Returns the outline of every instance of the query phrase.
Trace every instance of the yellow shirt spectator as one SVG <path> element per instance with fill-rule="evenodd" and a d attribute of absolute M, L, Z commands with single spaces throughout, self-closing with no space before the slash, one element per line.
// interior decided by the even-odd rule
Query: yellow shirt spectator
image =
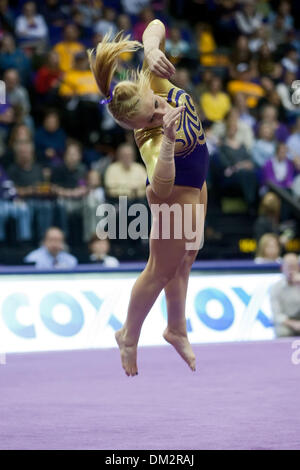
<path fill-rule="evenodd" d="M 65 74 L 59 90 L 59 94 L 66 97 L 75 95 L 80 96 L 96 94 L 99 95 L 99 91 L 92 73 L 90 70 L 79 70 L 75 69 L 70 71 Z"/>
<path fill-rule="evenodd" d="M 63 72 L 67 72 L 72 69 L 75 55 L 81 52 L 85 52 L 84 46 L 80 43 L 76 41 L 73 42 L 61 41 L 54 46 L 54 51 L 58 54 L 59 58 L 59 67 Z"/>
<path fill-rule="evenodd" d="M 217 94 L 213 94 L 209 92 L 205 92 L 201 97 L 200 102 L 201 107 L 207 119 L 211 121 L 218 121 L 223 120 L 225 116 L 231 108 L 231 103 L 229 97 L 226 93 L 222 92 L 218 92 Z"/>

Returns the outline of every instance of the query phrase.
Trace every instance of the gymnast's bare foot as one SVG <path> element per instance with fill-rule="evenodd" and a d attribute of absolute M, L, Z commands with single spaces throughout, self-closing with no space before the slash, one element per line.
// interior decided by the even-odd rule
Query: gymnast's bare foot
<path fill-rule="evenodd" d="M 180 334 L 178 332 L 170 331 L 167 326 L 163 334 L 164 339 L 169 343 L 173 345 L 176 350 L 180 355 L 188 364 L 192 371 L 196 371 L 196 358 L 191 346 L 186 335 Z"/>
<path fill-rule="evenodd" d="M 132 345 L 126 344 L 124 337 L 124 333 L 122 328 L 115 333 L 115 337 L 119 347 L 121 356 L 121 360 L 123 368 L 127 376 L 133 376 L 138 374 L 137 367 L 137 345 Z"/>

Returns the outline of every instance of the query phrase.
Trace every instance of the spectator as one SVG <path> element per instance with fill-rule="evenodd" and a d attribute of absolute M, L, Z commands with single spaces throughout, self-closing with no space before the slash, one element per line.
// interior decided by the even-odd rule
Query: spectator
<path fill-rule="evenodd" d="M 114 257 L 109 255 L 110 249 L 110 242 L 108 238 L 99 238 L 95 234 L 91 239 L 89 244 L 90 254 L 90 261 L 94 263 L 99 263 L 106 267 L 113 268 L 118 267 L 119 263 L 118 259 Z"/>
<path fill-rule="evenodd" d="M 7 102 L 14 107 L 15 111 L 18 115 L 18 121 L 23 122 L 29 127 L 33 130 L 34 126 L 33 120 L 30 114 L 31 106 L 28 92 L 24 87 L 20 85 L 19 72 L 15 69 L 7 69 L 4 73 L 4 80 L 6 87 L 6 92 Z"/>
<path fill-rule="evenodd" d="M 81 52 L 76 54 L 74 68 L 65 73 L 64 78 L 59 89 L 59 94 L 65 101 L 68 114 L 65 111 L 65 121 L 68 126 L 69 133 L 73 136 L 80 136 L 82 142 L 88 145 L 93 141 L 99 139 L 100 116 L 99 103 L 99 91 L 92 72 L 89 67 L 88 58 L 86 53 Z"/>
<path fill-rule="evenodd" d="M 295 171 L 293 163 L 288 159 L 287 154 L 287 147 L 285 143 L 279 142 L 276 147 L 276 152 L 274 156 L 266 162 L 263 168 L 262 179 L 262 185 L 266 185 L 269 181 L 283 188 L 290 188 L 293 182 L 294 176 Z"/>
<path fill-rule="evenodd" d="M 299 260 L 296 254 L 290 253 L 283 256 L 282 268 L 283 278 L 273 285 L 270 292 L 270 299 L 275 331 L 277 337 L 296 336 L 300 336 L 300 273 Z"/>
<path fill-rule="evenodd" d="M 64 36 L 63 40 L 55 45 L 53 50 L 58 54 L 59 60 L 59 67 L 61 71 L 66 72 L 70 71 L 73 67 L 75 55 L 80 52 L 85 52 L 83 44 L 78 41 L 79 35 L 79 30 L 77 26 L 73 24 L 67 24 L 64 29 Z"/>
<path fill-rule="evenodd" d="M 42 126 L 37 129 L 35 135 L 35 143 L 38 160 L 45 166 L 54 167 L 60 164 L 61 162 L 66 143 L 66 135 L 64 131 L 60 126 L 60 119 L 56 110 L 48 110 L 45 114 Z"/>
<path fill-rule="evenodd" d="M 285 70 L 287 70 L 293 73 L 298 75 L 299 69 L 299 56 L 297 51 L 295 47 L 290 47 L 286 52 L 284 56 L 281 61 L 281 63 Z"/>
<path fill-rule="evenodd" d="M 240 144 L 245 146 L 248 151 L 251 151 L 254 143 L 254 135 L 251 127 L 244 121 L 240 118 L 240 114 L 237 108 L 232 107 L 227 116 L 225 121 L 221 121 L 214 123 L 212 128 L 212 132 L 218 140 L 224 139 L 226 132 L 226 123 L 230 121 L 234 122 L 236 124 L 237 128 L 236 136 L 235 137 Z"/>
<path fill-rule="evenodd" d="M 108 7 L 104 9 L 103 18 L 98 20 L 95 24 L 94 27 L 94 32 L 101 35 L 103 37 L 105 34 L 110 33 L 114 36 L 117 34 L 118 30 L 116 24 L 116 13 L 115 9 Z"/>
<path fill-rule="evenodd" d="M 3 168 L 0 167 L 0 240 L 2 243 L 5 239 L 5 225 L 9 217 L 15 219 L 16 229 L 16 237 L 17 241 L 26 241 L 30 240 L 32 235 L 31 230 L 31 220 L 28 206 L 24 201 L 16 199 L 16 190 L 12 181 L 9 180 L 7 175 Z"/>
<path fill-rule="evenodd" d="M 61 210 L 62 224 L 64 231 L 67 235 L 69 234 L 68 227 L 71 224 L 76 222 L 78 234 L 70 231 L 71 237 L 80 238 L 81 234 L 79 230 L 79 221 L 81 224 L 83 204 L 83 197 L 87 194 L 86 181 L 86 170 L 85 166 L 82 162 L 82 149 L 80 144 L 72 140 L 68 142 L 65 152 L 63 164 L 53 169 L 51 179 L 53 191 L 58 196 L 58 204 Z"/>
<path fill-rule="evenodd" d="M 271 263 L 281 263 L 280 253 L 281 249 L 279 241 L 278 236 L 272 233 L 266 233 L 259 239 L 256 255 L 254 261 L 256 264 Z"/>
<path fill-rule="evenodd" d="M 132 0 L 121 0 L 121 4 L 123 9 L 126 14 L 134 16 L 138 16 L 141 12 L 143 8 L 147 7 L 150 3 L 150 0 L 138 0 L 140 1 Z"/>
<path fill-rule="evenodd" d="M 36 219 L 37 227 L 37 234 L 40 239 L 46 229 L 51 225 L 53 218 L 53 203 L 51 199 L 50 187 L 44 179 L 42 169 L 39 164 L 35 163 L 34 154 L 34 146 L 32 141 L 28 140 L 15 141 L 14 147 L 15 159 L 15 163 L 10 166 L 8 170 L 9 177 L 13 182 L 16 188 L 17 195 L 20 199 L 25 200 L 29 207 L 32 216 Z"/>
<path fill-rule="evenodd" d="M 95 170 L 89 170 L 87 177 L 87 193 L 84 198 L 83 205 L 83 214 L 84 236 L 84 241 L 89 241 L 96 231 L 96 226 L 98 222 L 97 216 L 96 212 L 99 205 L 105 203 L 105 194 L 104 189 L 101 185 L 101 180 L 100 173 Z"/>
<path fill-rule="evenodd" d="M 267 192 L 263 197 L 260 203 L 258 211 L 259 215 L 254 224 L 253 230 L 255 239 L 258 241 L 265 233 L 274 233 L 279 235 L 280 231 L 279 227 L 280 217 L 281 204 L 280 200 L 276 194 L 272 192 Z"/>
<path fill-rule="evenodd" d="M 132 37 L 133 33 L 131 20 L 129 15 L 123 13 L 123 14 L 118 15 L 117 22 L 118 30 L 123 31 L 124 31 L 124 34 L 129 35 Z"/>
<path fill-rule="evenodd" d="M 257 59 L 257 62 L 258 72 L 260 76 L 271 76 L 271 78 L 276 70 L 276 62 L 273 56 L 272 50 L 267 42 L 264 42 L 259 48 Z"/>
<path fill-rule="evenodd" d="M 3 37 L 1 42 L 0 55 L 0 69 L 2 72 L 8 69 L 16 69 L 21 79 L 23 84 L 28 84 L 29 77 L 31 72 L 31 64 L 28 58 L 22 50 L 16 47 L 15 40 L 12 35 L 7 33 Z"/>
<path fill-rule="evenodd" d="M 235 109 L 238 111 L 239 115 L 239 120 L 244 123 L 252 129 L 254 128 L 256 121 L 255 117 L 249 112 L 249 107 L 247 106 L 247 102 L 246 95 L 243 93 L 236 93 L 234 97 L 233 104 Z"/>
<path fill-rule="evenodd" d="M 24 124 L 15 124 L 12 128 L 9 135 L 8 141 L 5 152 L 2 158 L 2 166 L 6 169 L 13 163 L 14 157 L 14 147 L 16 142 L 21 141 L 32 141 L 32 133 L 30 128 Z"/>
<path fill-rule="evenodd" d="M 266 123 L 262 123 L 259 128 L 258 139 L 254 143 L 252 150 L 252 154 L 253 160 L 258 167 L 260 168 L 264 167 L 265 163 L 273 156 L 275 152 L 276 144 L 274 137 L 274 130 L 271 125 Z"/>
<path fill-rule="evenodd" d="M 230 57 L 230 68 L 232 77 L 235 78 L 236 70 L 237 65 L 242 63 L 246 64 L 250 64 L 252 60 L 253 55 L 249 47 L 249 41 L 246 35 L 240 35 L 237 39 L 236 43 L 233 46 L 232 51 Z"/>
<path fill-rule="evenodd" d="M 284 108 L 286 112 L 286 118 L 292 118 L 300 115 L 300 110 L 298 105 L 293 104 L 292 99 L 292 90 L 291 85 L 297 78 L 295 73 L 286 70 L 284 74 L 283 81 L 281 81 L 277 84 L 276 89 L 281 101 L 281 103 Z"/>
<path fill-rule="evenodd" d="M 240 33 L 249 36 L 256 32 L 260 27 L 262 23 L 262 16 L 256 10 L 256 3 L 251 0 L 244 0 L 244 2 L 241 6 L 241 10 L 236 12 L 235 17 L 237 26 Z"/>
<path fill-rule="evenodd" d="M 105 175 L 105 186 L 106 194 L 110 197 L 126 196 L 130 199 L 141 198 L 145 197 L 146 170 L 143 165 L 134 161 L 135 159 L 135 153 L 133 145 L 126 143 L 119 146 L 117 150 L 117 161 L 111 164 L 107 169 Z"/>
<path fill-rule="evenodd" d="M 245 63 L 241 63 L 236 66 L 235 73 L 235 79 L 228 81 L 228 90 L 233 99 L 236 93 L 243 92 L 247 97 L 247 105 L 249 108 L 253 108 L 257 107 L 258 99 L 264 95 L 264 91 L 261 85 L 253 81 L 253 73 L 251 69 L 249 64 Z"/>
<path fill-rule="evenodd" d="M 177 27 L 172 27 L 170 30 L 170 35 L 168 39 L 166 39 L 166 53 L 171 62 L 176 65 L 183 59 L 187 58 L 190 53 L 190 47 L 189 43 L 182 38 L 181 30 Z"/>
<path fill-rule="evenodd" d="M 48 37 L 48 28 L 43 15 L 37 14 L 35 2 L 29 1 L 23 4 L 23 12 L 16 20 L 15 33 L 18 39 L 26 44 L 26 42 L 30 42 L 31 47 L 33 44 L 35 48 L 40 47 L 44 47 Z"/>
<path fill-rule="evenodd" d="M 286 125 L 282 123 L 278 120 L 278 111 L 275 105 L 270 104 L 266 104 L 261 110 L 261 119 L 257 124 L 256 129 L 263 123 L 265 123 L 272 127 L 276 140 L 281 142 L 285 142 L 289 135 L 289 131 Z"/>
<path fill-rule="evenodd" d="M 34 263 L 37 269 L 72 269 L 76 267 L 78 263 L 77 259 L 72 255 L 66 252 L 64 244 L 64 233 L 58 228 L 54 227 L 50 227 L 45 233 L 41 247 L 29 253 L 24 259 L 24 263 Z"/>
<path fill-rule="evenodd" d="M 0 20 L 1 28 L 4 32 L 9 33 L 13 33 L 14 31 L 14 16 L 13 12 L 10 8 L 8 0 L 1 0 L 0 3 Z"/>
<path fill-rule="evenodd" d="M 146 7 L 140 11 L 138 20 L 135 24 L 133 28 L 133 39 L 142 42 L 142 39 L 143 33 L 149 23 L 155 19 L 155 16 L 153 11 L 150 7 Z"/>
<path fill-rule="evenodd" d="M 300 172 L 300 116 L 298 116 L 296 123 L 294 127 L 292 135 L 289 136 L 286 143 L 289 152 L 289 156 L 293 163 L 297 171 Z"/>
<path fill-rule="evenodd" d="M 230 99 L 227 93 L 222 90 L 222 81 L 218 76 L 214 76 L 210 84 L 208 92 L 203 93 L 200 99 L 200 104 L 206 118 L 211 121 L 219 121 L 224 119 L 231 107 Z"/>
<path fill-rule="evenodd" d="M 47 98 L 51 98 L 51 95 L 55 95 L 59 87 L 63 74 L 59 66 L 59 56 L 57 52 L 52 50 L 48 53 L 46 63 L 39 68 L 36 74 L 34 82 L 35 88 L 39 98 L 42 97 L 47 102 Z"/>
<path fill-rule="evenodd" d="M 254 211 L 256 199 L 257 181 L 253 163 L 250 155 L 243 144 L 240 143 L 237 137 L 237 123 L 231 120 L 227 121 L 226 134 L 223 143 L 220 147 L 219 151 L 219 155 L 224 174 L 224 178 L 221 184 L 223 189 L 228 188 L 237 187 L 242 191 L 243 197 L 247 204 L 250 212 Z"/>
<path fill-rule="evenodd" d="M 47 21 L 51 28 L 50 33 L 54 32 L 53 31 L 53 27 L 58 28 L 65 26 L 66 16 L 63 11 L 63 8 L 60 1 L 58 0 L 45 0 L 45 1 L 41 7 L 41 12 L 43 16 Z"/>

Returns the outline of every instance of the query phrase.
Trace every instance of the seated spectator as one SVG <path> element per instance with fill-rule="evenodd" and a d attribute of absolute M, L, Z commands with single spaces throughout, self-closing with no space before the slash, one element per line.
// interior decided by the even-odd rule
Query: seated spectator
<path fill-rule="evenodd" d="M 226 123 L 230 121 L 234 122 L 236 124 L 237 128 L 236 136 L 235 137 L 240 144 L 245 146 L 248 151 L 251 151 L 254 143 L 254 135 L 252 129 L 249 124 L 243 121 L 240 117 L 239 111 L 234 107 L 230 109 L 225 121 L 219 121 L 213 124 L 212 128 L 212 132 L 218 140 L 224 139 L 226 132 Z"/>
<path fill-rule="evenodd" d="M 270 293 L 270 299 L 275 331 L 277 337 L 300 336 L 300 273 L 299 260 L 296 254 L 290 253 L 283 256 L 282 268 L 283 278 L 275 283 L 271 288 Z"/>
<path fill-rule="evenodd" d="M 253 160 L 258 167 L 262 168 L 269 159 L 274 155 L 276 146 L 276 142 L 274 138 L 274 130 L 270 124 L 262 123 L 259 127 L 258 135 L 258 139 L 254 143 L 252 150 L 252 154 Z"/>
<path fill-rule="evenodd" d="M 267 19 L 269 24 L 273 25 L 276 20 L 277 16 L 280 16 L 283 20 L 284 27 L 286 31 L 288 31 L 292 29 L 294 25 L 294 20 L 292 15 L 291 14 L 291 3 L 287 0 L 281 0 L 277 8 L 276 14 L 273 10 L 270 12 Z"/>
<path fill-rule="evenodd" d="M 66 143 L 66 135 L 64 131 L 60 126 L 60 119 L 56 110 L 50 110 L 44 115 L 43 125 L 36 130 L 35 137 L 35 143 L 38 160 L 45 166 L 54 167 L 58 165 L 62 162 L 62 158 Z"/>
<path fill-rule="evenodd" d="M 61 71 L 66 72 L 70 71 L 73 67 L 75 55 L 80 52 L 85 52 L 84 46 L 78 41 L 79 35 L 79 30 L 77 26 L 73 24 L 67 24 L 64 29 L 64 35 L 63 40 L 59 42 L 54 46 L 53 50 L 58 54 L 59 60 L 59 67 Z"/>
<path fill-rule="evenodd" d="M 23 122 L 34 131 L 34 125 L 33 120 L 30 114 L 31 106 L 29 96 L 27 89 L 20 84 L 19 72 L 15 69 L 7 69 L 4 73 L 4 80 L 6 87 L 6 93 L 7 103 L 14 107 L 17 115 L 18 113 L 18 121 Z"/>
<path fill-rule="evenodd" d="M 175 65 L 179 63 L 182 59 L 187 58 L 190 52 L 190 47 L 189 43 L 182 38 L 181 30 L 177 27 L 171 27 L 170 30 L 170 34 L 168 39 L 166 39 L 166 54 L 171 62 Z"/>
<path fill-rule="evenodd" d="M 27 84 L 30 76 L 31 70 L 31 63 L 29 59 L 22 50 L 16 47 L 15 40 L 12 35 L 7 33 L 3 37 L 1 42 L 0 53 L 0 67 L 1 73 L 8 69 L 15 69 L 18 73 L 23 84 Z"/>
<path fill-rule="evenodd" d="M 275 14 L 274 20 L 269 26 L 270 35 L 272 39 L 277 47 L 285 43 L 287 38 L 288 29 L 287 29 L 285 24 L 285 20 L 283 16 L 279 14 Z"/>
<path fill-rule="evenodd" d="M 291 85 L 297 78 L 295 73 L 286 70 L 283 77 L 283 81 L 281 81 L 277 84 L 276 89 L 281 101 L 283 107 L 286 112 L 286 118 L 292 118 L 300 115 L 300 110 L 299 105 L 293 104 L 291 97 L 292 97 L 292 90 Z"/>
<path fill-rule="evenodd" d="M 53 49 L 48 53 L 46 63 L 39 68 L 37 72 L 34 80 L 34 84 L 37 94 L 41 97 L 46 101 L 50 101 L 51 96 L 55 95 L 58 89 L 63 76 L 63 74 L 59 66 L 59 55 Z"/>
<path fill-rule="evenodd" d="M 224 178 L 221 184 L 224 188 L 238 187 L 242 191 L 243 197 L 247 204 L 250 212 L 254 211 L 256 199 L 257 181 L 253 163 L 250 155 L 243 144 L 240 143 L 237 137 L 237 123 L 232 120 L 227 121 L 226 134 L 222 144 L 219 149 L 219 157 L 224 173 Z"/>
<path fill-rule="evenodd" d="M 76 267 L 78 263 L 75 257 L 66 251 L 64 243 L 64 234 L 58 227 L 50 227 L 45 233 L 41 247 L 29 253 L 24 259 L 24 263 L 33 263 L 37 269 L 72 269 Z"/>
<path fill-rule="evenodd" d="M 276 140 L 281 142 L 285 142 L 289 135 L 289 131 L 286 125 L 282 123 L 278 120 L 278 111 L 275 105 L 267 104 L 261 109 L 260 115 L 261 113 L 261 119 L 257 122 L 256 131 L 262 123 L 265 123 L 272 127 Z"/>
<path fill-rule="evenodd" d="M 271 263 L 281 263 L 280 253 L 281 249 L 278 237 L 276 234 L 270 233 L 266 233 L 259 239 L 256 254 L 254 261 L 256 264 Z"/>
<path fill-rule="evenodd" d="M 292 135 L 289 136 L 286 143 L 287 145 L 288 150 L 290 159 L 292 160 L 295 167 L 298 172 L 300 172 L 300 115 L 297 119 L 296 123 L 293 130 Z"/>
<path fill-rule="evenodd" d="M 142 38 L 144 30 L 145 30 L 149 23 L 155 19 L 155 16 L 153 11 L 151 7 L 146 6 L 146 7 L 141 10 L 140 9 L 139 17 L 138 21 L 135 24 L 133 28 L 133 39 L 142 42 Z"/>
<path fill-rule="evenodd" d="M 28 205 L 32 216 L 36 219 L 37 229 L 37 235 L 40 239 L 46 229 L 52 224 L 53 216 L 53 201 L 51 200 L 50 185 L 45 181 L 41 166 L 35 162 L 34 147 L 33 142 L 29 140 L 20 140 L 15 142 L 14 146 L 15 162 L 8 169 L 8 176 L 13 182 L 16 188 L 18 198 L 25 201 Z"/>
<path fill-rule="evenodd" d="M 268 27 L 264 24 L 262 24 L 256 31 L 252 37 L 249 41 L 249 49 L 250 49 L 252 53 L 257 53 L 258 51 L 260 52 L 259 56 L 261 59 L 261 52 L 262 52 L 261 48 L 263 45 L 267 46 L 268 50 L 269 52 L 273 52 L 276 48 L 275 44 L 270 35 Z"/>
<path fill-rule="evenodd" d="M 98 20 L 101 16 L 103 12 L 102 9 L 102 2 L 93 1 L 87 0 L 72 0 L 71 7 L 68 9 L 64 8 L 64 10 L 74 17 L 75 13 L 79 14 L 81 18 L 80 24 L 85 28 L 92 28 L 94 22 Z"/>
<path fill-rule="evenodd" d="M 205 60 L 203 63 L 203 56 L 210 56 L 216 51 L 217 45 L 214 38 L 213 31 L 210 25 L 205 23 L 200 23 L 200 22 L 196 24 L 195 29 L 196 41 L 198 53 L 200 54 L 200 59 L 202 64 L 205 65 Z"/>
<path fill-rule="evenodd" d="M 95 170 L 90 170 L 87 175 L 87 193 L 84 198 L 83 205 L 83 214 L 84 236 L 84 241 L 89 241 L 96 232 L 96 228 L 98 221 L 96 212 L 99 205 L 105 203 L 105 194 L 104 189 L 101 185 L 101 180 L 100 173 Z"/>
<path fill-rule="evenodd" d="M 266 185 L 269 181 L 283 188 L 290 188 L 293 182 L 295 171 L 293 163 L 288 159 L 287 152 L 287 147 L 285 143 L 279 142 L 276 147 L 276 152 L 274 156 L 266 162 L 263 168 L 262 177 L 262 185 Z"/>
<path fill-rule="evenodd" d="M 222 91 L 222 81 L 218 76 L 214 76 L 210 83 L 209 90 L 203 94 L 200 98 L 200 104 L 206 118 L 211 121 L 219 121 L 224 119 L 231 107 L 231 103 L 228 94 Z"/>
<path fill-rule="evenodd" d="M 177 67 L 175 73 L 172 77 L 172 81 L 177 87 L 186 91 L 186 92 L 192 96 L 195 105 L 196 103 L 197 105 L 197 96 L 194 84 L 192 82 L 190 74 L 188 69 L 183 67 Z"/>
<path fill-rule="evenodd" d="M 99 90 L 89 65 L 87 54 L 85 52 L 76 54 L 74 61 L 74 67 L 65 74 L 59 89 L 59 94 L 65 101 L 66 110 L 65 111 L 65 121 L 68 133 L 74 137 L 80 136 L 81 142 L 87 145 L 94 143 L 99 138 L 101 118 L 99 106 Z"/>
<path fill-rule="evenodd" d="M 107 196 L 115 198 L 119 196 L 126 196 L 130 199 L 143 198 L 145 197 L 146 170 L 142 164 L 135 162 L 135 151 L 133 145 L 125 143 L 119 146 L 116 153 L 117 161 L 109 165 L 106 171 L 104 185 Z"/>
<path fill-rule="evenodd" d="M 256 3 L 251 0 L 245 0 L 241 5 L 241 9 L 235 13 L 235 17 L 237 26 L 240 33 L 249 36 L 255 33 L 257 29 L 261 26 L 263 19 L 261 15 L 256 9 Z"/>
<path fill-rule="evenodd" d="M 263 197 L 259 204 L 258 215 L 259 215 L 254 224 L 253 230 L 255 239 L 258 241 L 265 233 L 274 233 L 279 235 L 279 226 L 280 218 L 281 202 L 277 195 L 272 192 L 267 192 Z"/>
<path fill-rule="evenodd" d="M 123 14 L 119 14 L 117 18 L 117 22 L 118 30 L 123 31 L 125 35 L 130 35 L 132 38 L 133 34 L 132 24 L 131 21 L 130 16 L 124 13 Z"/>
<path fill-rule="evenodd" d="M 1 104 L 0 107 L 0 156 L 1 158 L 5 155 L 6 151 L 6 144 L 7 140 L 12 128 L 16 121 L 16 113 L 14 107 L 9 104 Z M 5 166 L 4 159 L 2 159 L 3 166 Z"/>
<path fill-rule="evenodd" d="M 239 115 L 239 120 L 246 123 L 251 129 L 253 129 L 255 125 L 256 121 L 255 117 L 250 113 L 249 108 L 247 105 L 247 101 L 246 97 L 244 93 L 236 93 L 234 97 L 233 104 L 234 108 L 238 111 Z"/>
<path fill-rule="evenodd" d="M 267 42 L 264 42 L 260 47 L 258 51 L 257 59 L 257 63 L 259 76 L 269 76 L 273 77 L 273 73 L 276 72 L 276 61 L 274 57 L 271 49 Z"/>
<path fill-rule="evenodd" d="M 299 71 L 299 56 L 298 52 L 295 48 L 291 46 L 286 52 L 284 56 L 281 61 L 281 63 L 284 68 L 284 70 L 287 70 L 297 75 L 298 75 Z"/>
<path fill-rule="evenodd" d="M 1 28 L 5 33 L 9 33 L 13 34 L 14 30 L 14 20 L 15 22 L 14 14 L 11 8 L 10 7 L 8 0 L 1 0 L 0 5 L 0 14 Z"/>
<path fill-rule="evenodd" d="M 47 24 L 51 27 L 60 28 L 64 26 L 66 21 L 66 15 L 63 10 L 63 6 L 62 6 L 60 1 L 58 0 L 45 0 L 45 1 L 41 6 L 41 12 L 43 16 L 47 21 Z"/>
<path fill-rule="evenodd" d="M 119 263 L 118 259 L 114 257 L 109 255 L 110 249 L 110 242 L 108 238 L 99 238 L 95 234 L 91 239 L 89 245 L 90 253 L 90 261 L 94 263 L 98 263 L 103 265 L 103 266 L 111 268 L 118 267 Z"/>
<path fill-rule="evenodd" d="M 23 13 L 16 18 L 15 33 L 17 38 L 25 43 L 29 43 L 36 48 L 44 48 L 46 42 L 48 38 L 48 29 L 47 24 L 43 16 L 37 13 L 36 8 L 36 4 L 32 1 L 26 1 L 23 6 Z"/>
<path fill-rule="evenodd" d="M 85 97 L 86 99 L 90 96 L 92 101 L 97 101 L 99 95 L 99 91 L 96 83 L 92 73 L 89 67 L 88 58 L 86 52 L 80 52 L 75 55 L 74 60 L 74 65 L 69 71 L 65 73 L 59 89 L 59 94 L 63 97 L 71 98 L 72 97 Z"/>
<path fill-rule="evenodd" d="M 118 30 L 116 24 L 116 11 L 114 8 L 106 7 L 103 12 L 103 18 L 99 19 L 94 25 L 94 32 L 101 35 L 102 37 L 109 32 L 114 36 L 117 34 Z"/>
<path fill-rule="evenodd" d="M 235 94 L 240 92 L 244 93 L 247 97 L 247 106 L 250 108 L 255 108 L 257 105 L 259 97 L 260 98 L 264 95 L 264 91 L 261 85 L 253 81 L 253 73 L 249 64 L 245 63 L 241 63 L 236 66 L 236 78 L 228 82 L 228 90 L 233 99 Z"/>
<path fill-rule="evenodd" d="M 83 197 L 87 194 L 86 179 L 86 168 L 82 161 L 82 150 L 81 145 L 77 142 L 70 140 L 67 144 L 63 160 L 63 164 L 53 169 L 51 179 L 53 192 L 58 196 L 58 204 L 61 209 L 61 214 L 62 218 L 66 214 L 65 218 L 62 222 L 62 226 L 66 235 L 70 235 L 72 239 L 77 237 L 80 238 L 81 234 L 79 228 L 79 223 L 81 226 L 83 203 Z M 70 224 L 75 224 L 75 220 L 78 234 L 70 230 Z"/>
<path fill-rule="evenodd" d="M 0 165 L 0 240 L 2 243 L 5 239 L 5 228 L 7 220 L 11 217 L 15 220 L 16 228 L 16 237 L 17 241 L 27 241 L 31 239 L 31 219 L 28 206 L 24 201 L 16 199 L 16 190 L 12 181 L 8 179 L 7 175 L 3 168 Z"/>
<path fill-rule="evenodd" d="M 232 78 L 236 78 L 235 74 L 236 74 L 236 68 L 240 63 L 249 64 L 252 62 L 253 55 L 249 47 L 249 41 L 246 35 L 240 35 L 237 40 L 233 45 L 232 50 L 230 57 L 230 70 Z"/>
<path fill-rule="evenodd" d="M 1 160 L 3 167 L 6 169 L 14 163 L 14 147 L 16 142 L 21 141 L 32 141 L 32 133 L 30 128 L 24 124 L 15 124 L 11 129 L 7 142 L 6 148 Z"/>
<path fill-rule="evenodd" d="M 141 13 L 142 9 L 146 7 L 150 4 L 150 0 L 139 0 L 138 2 L 134 0 L 121 0 L 121 4 L 123 9 L 125 13 L 131 16 L 137 16 Z"/>

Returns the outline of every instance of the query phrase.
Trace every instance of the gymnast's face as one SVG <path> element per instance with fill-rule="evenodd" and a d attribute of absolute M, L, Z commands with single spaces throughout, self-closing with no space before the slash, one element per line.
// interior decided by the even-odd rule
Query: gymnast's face
<path fill-rule="evenodd" d="M 131 123 L 133 129 L 150 128 L 148 129 L 157 127 L 162 126 L 163 122 L 163 118 L 166 113 L 171 107 L 166 100 L 159 96 L 155 95 L 153 91 L 149 90 L 146 95 L 141 98 L 140 113 L 130 120 L 130 125 Z"/>

